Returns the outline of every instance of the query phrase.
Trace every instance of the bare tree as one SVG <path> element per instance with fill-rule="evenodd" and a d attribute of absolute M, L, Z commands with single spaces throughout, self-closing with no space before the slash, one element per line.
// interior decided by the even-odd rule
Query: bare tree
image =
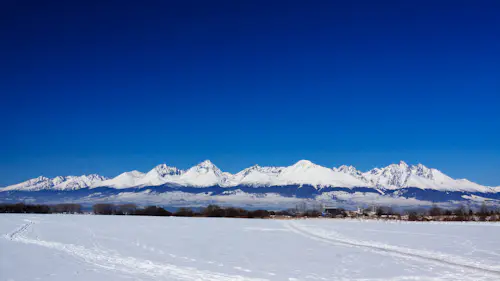
<path fill-rule="evenodd" d="M 93 205 L 93 210 L 94 214 L 98 214 L 107 215 L 115 214 L 116 210 L 115 206 L 112 204 L 98 203 L 100 204 L 97 204 Z"/>
<path fill-rule="evenodd" d="M 124 204 L 116 206 L 116 212 L 117 214 L 126 215 L 131 215 L 135 214 L 137 209 L 137 205 L 133 204 Z"/>
<path fill-rule="evenodd" d="M 429 211 L 429 215 L 432 216 L 441 216 L 443 212 L 441 211 L 443 210 L 436 205 L 433 205 L 431 209 Z"/>

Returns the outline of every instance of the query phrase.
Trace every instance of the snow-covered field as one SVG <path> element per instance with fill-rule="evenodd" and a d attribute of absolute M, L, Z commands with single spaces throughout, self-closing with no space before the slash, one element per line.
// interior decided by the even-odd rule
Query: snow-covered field
<path fill-rule="evenodd" d="M 0 218 L 0 281 L 57 280 L 184 280 L 188 281 L 203 280 L 219 281 L 230 280 L 438 280 L 500 280 L 500 224 L 476 223 L 411 223 L 320 219 L 298 220 L 267 220 L 155 217 L 71 215 L 20 215 L 2 214 Z"/>

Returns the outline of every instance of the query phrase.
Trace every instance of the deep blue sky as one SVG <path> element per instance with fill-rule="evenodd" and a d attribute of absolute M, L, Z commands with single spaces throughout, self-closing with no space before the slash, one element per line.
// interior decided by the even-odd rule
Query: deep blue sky
<path fill-rule="evenodd" d="M 0 116 L 1 120 L 0 157 L 0 187 L 41 175 L 48 176 L 91 173 L 113 176 L 134 168 L 145 172 L 160 163 L 186 168 L 208 158 L 222 169 L 233 172 L 256 163 L 263 165 L 289 165 L 300 159 L 307 159 L 325 166 L 352 164 L 363 170 L 403 160 L 438 168 L 454 177 L 465 177 L 483 184 L 500 186 L 500 1 L 201 1 L 0 1 Z"/>

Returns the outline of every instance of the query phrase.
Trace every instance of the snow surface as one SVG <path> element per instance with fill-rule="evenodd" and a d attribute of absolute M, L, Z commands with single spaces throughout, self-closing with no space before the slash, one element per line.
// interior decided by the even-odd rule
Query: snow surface
<path fill-rule="evenodd" d="M 52 179 L 40 177 L 0 189 L 0 191 L 21 190 L 32 191 L 48 189 L 63 190 L 70 190 L 82 188 L 92 188 L 105 186 L 119 189 L 135 187 L 159 186 L 164 184 L 192 187 L 209 187 L 213 186 L 232 187 L 241 185 L 259 187 L 295 185 L 309 185 L 319 189 L 326 187 L 343 187 L 347 188 L 360 187 L 366 187 L 381 190 L 392 190 L 410 187 L 443 191 L 454 191 L 492 193 L 500 192 L 499 188 L 488 187 L 463 179 L 453 179 L 436 169 L 432 169 L 420 164 L 411 166 L 402 161 L 398 164 L 393 164 L 383 168 L 376 168 L 364 173 L 351 166 L 344 165 L 337 168 L 329 168 L 318 165 L 306 160 L 301 160 L 289 167 L 263 167 L 256 165 L 245 169 L 235 175 L 222 171 L 210 161 L 206 160 L 185 171 L 180 169 L 162 164 L 157 166 L 147 173 L 142 173 L 138 171 L 125 172 L 114 178 L 108 179 L 99 175 L 56 177 Z"/>
<path fill-rule="evenodd" d="M 1 214 L 0 219 L 0 280 L 48 280 L 59 281 L 75 280 L 157 280 L 216 281 L 235 280 L 246 281 L 269 280 L 328 280 L 332 281 L 349 280 L 436 280 L 500 280 L 500 224 L 480 223 L 415 223 L 320 219 L 298 220 L 271 220 L 109 216 L 77 215 L 33 215 Z"/>

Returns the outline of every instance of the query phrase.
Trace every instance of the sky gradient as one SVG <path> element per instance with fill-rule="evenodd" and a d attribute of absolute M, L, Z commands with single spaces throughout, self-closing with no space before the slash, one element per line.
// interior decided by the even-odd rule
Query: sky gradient
<path fill-rule="evenodd" d="M 485 185 L 500 186 L 500 1 L 191 1 L 34 1 L 3 1 L 0 5 L 0 90 L 1 96 L 0 187 L 38 176 L 75 175 L 95 173 L 110 177 L 129 170 L 148 171 L 160 162 L 185 169 L 208 158 L 225 171 L 234 172 L 257 163 L 261 165 L 289 165 L 303 158 L 328 167 L 346 164 L 365 170 L 403 161 L 437 168 L 453 177 L 467 178 Z"/>

